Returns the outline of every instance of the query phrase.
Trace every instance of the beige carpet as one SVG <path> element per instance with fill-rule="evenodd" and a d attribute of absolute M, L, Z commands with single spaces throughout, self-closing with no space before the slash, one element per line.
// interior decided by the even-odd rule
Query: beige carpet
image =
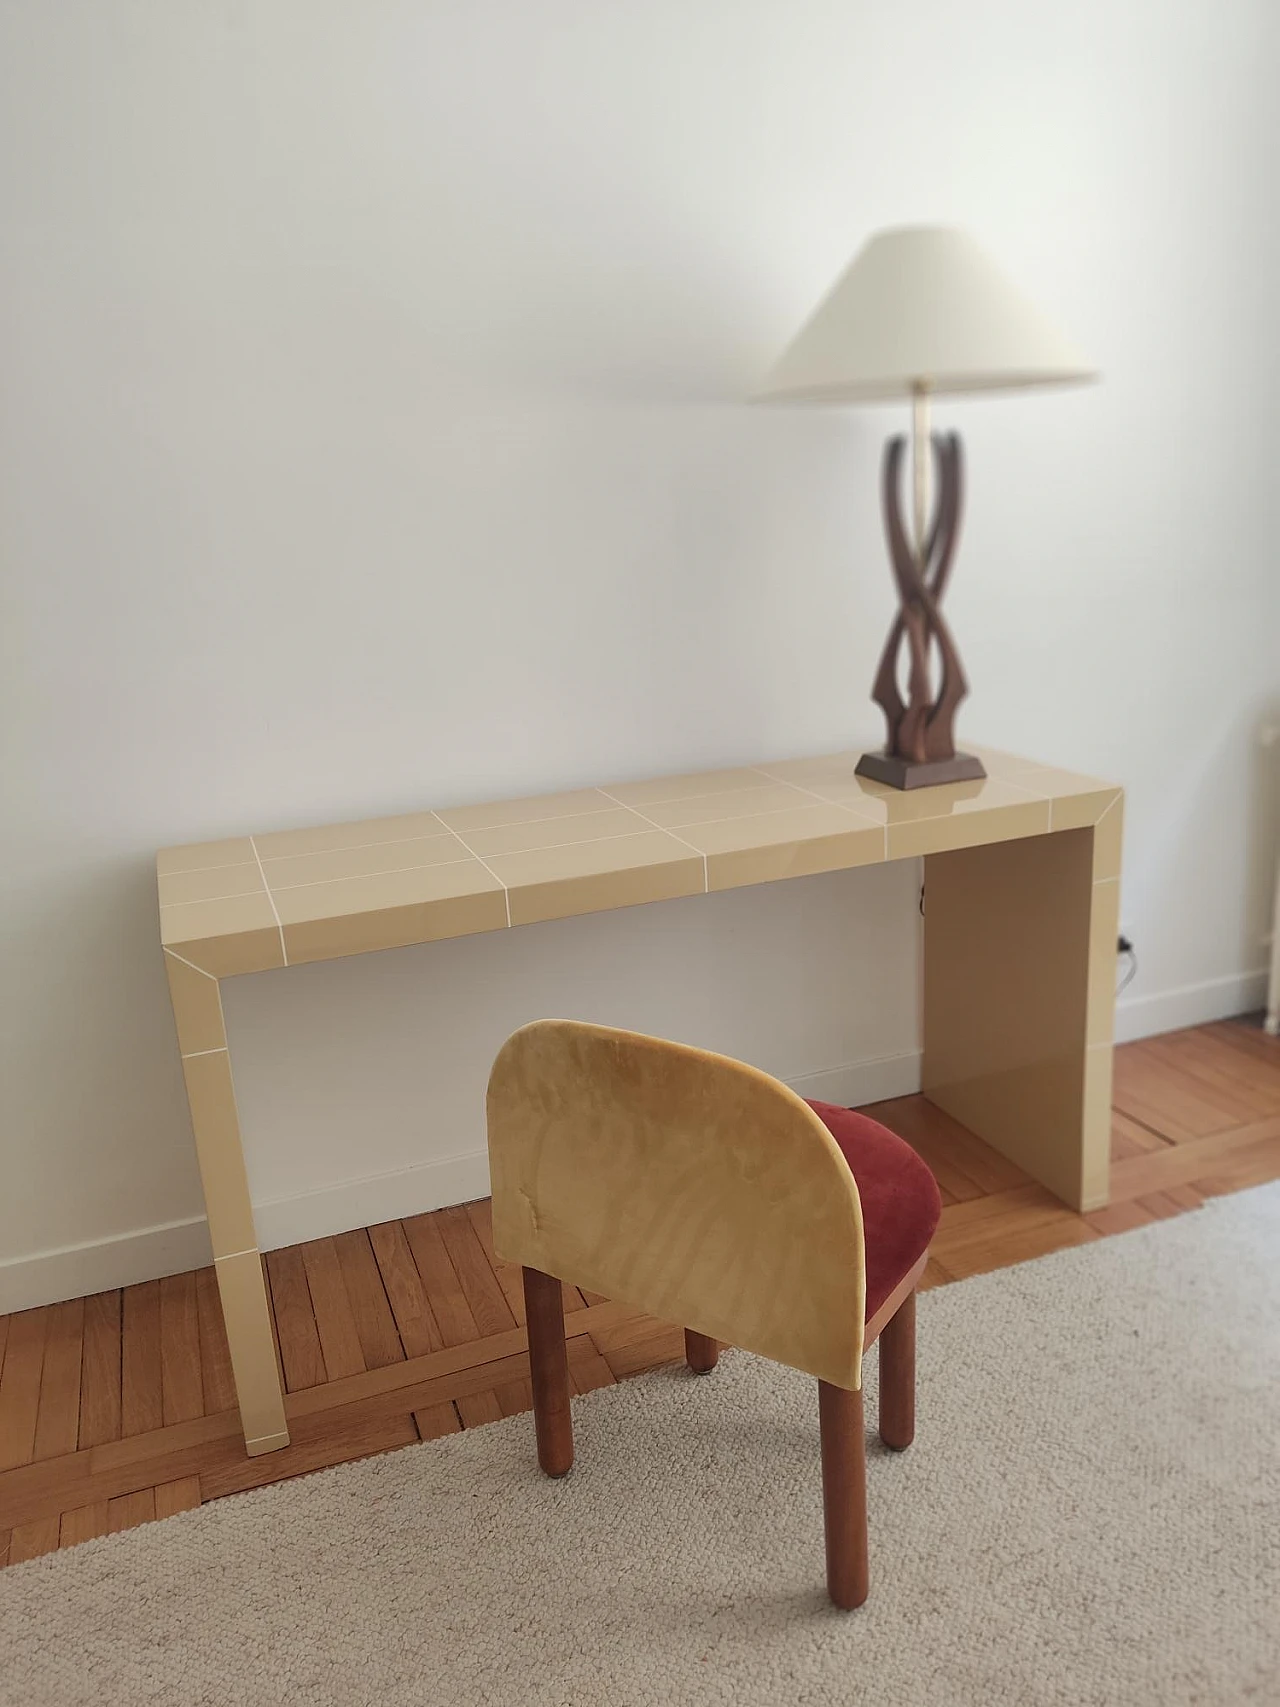
<path fill-rule="evenodd" d="M 554 1485 L 536 1475 L 527 1416 L 260 1491 L 0 1572 L 0 1701 L 20 1707 L 204 1703 L 463 1704 L 818 1704 L 1165 1707 L 1280 1702 L 1280 1185 L 1217 1201 L 1197 1213 L 926 1295 L 921 1308 L 920 1438 L 905 1456 L 871 1455 L 872 1598 L 859 1613 L 837 1614 L 824 1600 L 815 1392 L 807 1379 L 736 1353 L 710 1379 L 660 1372 L 575 1401 L 580 1460 L 571 1478 Z"/>

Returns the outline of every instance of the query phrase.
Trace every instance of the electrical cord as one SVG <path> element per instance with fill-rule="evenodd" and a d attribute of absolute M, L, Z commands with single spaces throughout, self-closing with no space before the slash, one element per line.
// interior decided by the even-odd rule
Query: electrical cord
<path fill-rule="evenodd" d="M 1118 938 L 1117 951 L 1119 956 L 1127 958 L 1129 963 L 1127 972 L 1117 989 L 1117 996 L 1125 991 L 1133 981 L 1137 974 L 1138 968 L 1138 962 L 1135 948 L 1130 940 L 1123 935 Z"/>

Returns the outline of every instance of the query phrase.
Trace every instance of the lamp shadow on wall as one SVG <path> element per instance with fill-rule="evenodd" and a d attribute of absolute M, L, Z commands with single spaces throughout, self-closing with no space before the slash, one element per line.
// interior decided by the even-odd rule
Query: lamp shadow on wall
<path fill-rule="evenodd" d="M 21 979 L 24 995 L 9 1018 L 9 1039 L 32 1090 L 13 1082 L 9 1134 L 15 1166 L 9 1181 L 14 1219 L 0 1239 L 5 1257 L 21 1258 L 52 1248 L 108 1239 L 201 1212 L 201 1199 L 158 931 L 154 859 L 140 853 L 97 859 L 83 869 L 63 867 L 48 876 L 39 904 L 33 903 L 9 943 L 10 965 Z"/>

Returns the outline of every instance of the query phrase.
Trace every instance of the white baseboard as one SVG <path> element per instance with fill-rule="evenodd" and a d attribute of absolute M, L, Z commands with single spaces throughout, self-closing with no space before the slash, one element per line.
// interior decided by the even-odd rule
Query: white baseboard
<path fill-rule="evenodd" d="M 1251 973 L 1231 975 L 1143 997 L 1120 997 L 1116 1009 L 1115 1042 L 1122 1043 L 1260 1010 L 1265 1007 L 1268 972 L 1263 969 Z"/>
<path fill-rule="evenodd" d="M 485 1196 L 489 1190 L 487 1154 L 484 1150 L 365 1178 L 351 1179 L 323 1189 L 255 1204 L 254 1213 L 260 1248 L 272 1249 Z M 0 1315 L 207 1266 L 213 1260 L 206 1219 L 202 1216 L 80 1245 L 58 1248 L 0 1262 Z"/>
<path fill-rule="evenodd" d="M 255 1217 L 260 1247 L 269 1250 L 486 1196 L 490 1190 L 487 1152 L 480 1150 L 369 1177 L 353 1179 L 323 1189 L 255 1204 Z M 915 1051 L 790 1078 L 787 1082 L 803 1097 L 853 1106 L 911 1093 L 920 1086 L 920 1054 Z"/>
<path fill-rule="evenodd" d="M 205 1217 L 201 1216 L 159 1225 L 99 1241 L 58 1248 L 0 1262 L 0 1315 L 91 1294 L 209 1265 L 213 1258 Z"/>
<path fill-rule="evenodd" d="M 260 1246 L 267 1250 L 476 1198 L 489 1191 L 487 1154 L 482 1149 L 255 1205 Z M 207 1266 L 212 1256 L 203 1216 L 144 1229 L 105 1240 L 51 1250 L 0 1262 L 0 1314 Z M 1117 1007 L 1116 1042 L 1124 1042 L 1259 1009 L 1265 1005 L 1266 971 L 1213 980 L 1150 996 L 1121 999 Z M 787 1081 L 802 1096 L 852 1107 L 914 1093 L 920 1089 L 921 1061 L 919 1050 L 792 1077 Z"/>
<path fill-rule="evenodd" d="M 918 1092 L 921 1085 L 921 1054 L 918 1049 L 900 1054 L 877 1058 L 804 1075 L 789 1077 L 786 1082 L 802 1097 L 846 1107 L 856 1107 Z"/>
<path fill-rule="evenodd" d="M 324 1188 L 255 1204 L 254 1213 L 260 1249 L 271 1250 L 359 1227 L 364 1227 L 489 1195 L 488 1151 L 479 1150 L 368 1177 L 352 1179 Z"/>
<path fill-rule="evenodd" d="M 373 1176 L 350 1179 L 322 1189 L 256 1203 L 255 1218 L 260 1248 L 268 1250 L 485 1196 L 489 1190 L 487 1152 L 479 1150 Z M 206 1222 L 201 1216 L 90 1243 L 55 1249 L 0 1262 L 0 1315 L 203 1267 L 212 1261 Z M 789 1082 L 804 1097 L 853 1106 L 911 1093 L 920 1087 L 920 1056 L 917 1051 L 794 1077 Z"/>

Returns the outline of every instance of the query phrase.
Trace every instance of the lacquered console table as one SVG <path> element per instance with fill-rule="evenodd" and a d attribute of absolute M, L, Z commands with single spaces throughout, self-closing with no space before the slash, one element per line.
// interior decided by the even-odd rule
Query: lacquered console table
<path fill-rule="evenodd" d="M 286 1413 L 248 1187 L 219 990 L 224 977 L 915 856 L 925 857 L 926 912 L 923 994 L 923 1088 L 928 1097 L 1076 1208 L 1093 1209 L 1106 1202 L 1122 799 L 1115 786 L 982 749 L 988 780 L 902 793 L 854 776 L 856 752 L 307 830 L 287 831 L 169 849 L 157 856 L 161 931 L 246 1446 L 253 1455 L 288 1444 Z"/>

